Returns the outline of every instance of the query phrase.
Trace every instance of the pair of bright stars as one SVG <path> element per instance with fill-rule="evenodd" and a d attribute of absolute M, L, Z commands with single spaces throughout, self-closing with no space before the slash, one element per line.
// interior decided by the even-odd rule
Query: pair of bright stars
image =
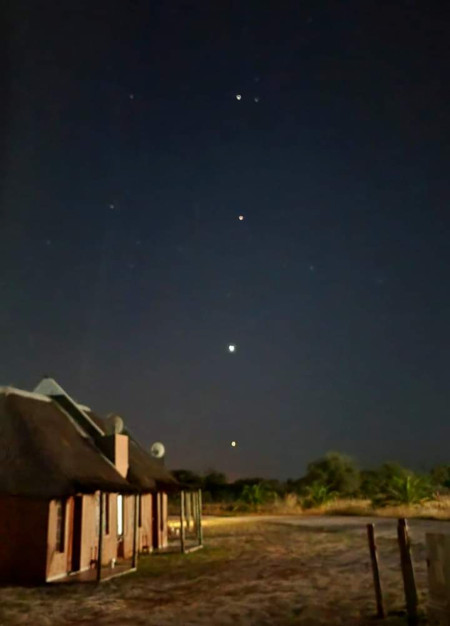
<path fill-rule="evenodd" d="M 241 101 L 242 99 L 242 94 L 236 94 L 236 100 Z M 253 99 L 254 102 L 257 103 L 260 101 L 260 97 L 259 96 L 255 96 Z"/>
<path fill-rule="evenodd" d="M 229 352 L 231 352 L 232 353 L 236 351 L 236 345 L 234 344 L 230 344 L 228 347 Z M 233 440 L 230 444 L 233 448 L 237 446 L 237 442 Z"/>

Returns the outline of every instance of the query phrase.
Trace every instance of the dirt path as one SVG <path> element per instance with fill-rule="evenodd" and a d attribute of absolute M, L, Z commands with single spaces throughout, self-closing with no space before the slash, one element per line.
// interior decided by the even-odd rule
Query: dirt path
<path fill-rule="evenodd" d="M 297 516 L 293 518 L 287 517 L 274 519 L 277 523 L 288 524 L 309 528 L 319 528 L 326 531 L 342 530 L 348 532 L 365 533 L 367 523 L 374 523 L 378 537 L 390 537 L 396 535 L 397 523 L 397 519 L 376 517 L 353 517 L 345 516 L 327 517 L 323 516 L 311 517 L 303 517 Z M 442 532 L 446 533 L 450 532 L 450 522 L 433 520 L 411 519 L 408 523 L 412 540 L 416 543 L 425 544 L 425 534 L 429 532 Z"/>
<path fill-rule="evenodd" d="M 246 523 L 255 521 L 262 522 L 318 529 L 328 532 L 335 531 L 352 532 L 365 534 L 367 523 L 375 523 L 377 535 L 387 537 L 396 535 L 397 518 L 346 516 L 280 516 L 268 515 L 259 517 L 245 516 L 239 516 L 231 518 L 217 517 L 212 516 L 205 518 L 205 525 L 214 526 L 220 524 Z M 437 532 L 450 533 L 450 521 L 415 519 L 408 520 L 411 538 L 417 543 L 425 544 L 425 534 L 429 532 Z"/>

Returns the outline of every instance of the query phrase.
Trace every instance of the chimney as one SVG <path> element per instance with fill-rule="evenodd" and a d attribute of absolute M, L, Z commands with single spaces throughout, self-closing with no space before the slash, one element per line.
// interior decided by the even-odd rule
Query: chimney
<path fill-rule="evenodd" d="M 128 436 L 124 434 L 114 433 L 115 434 L 106 435 L 98 439 L 97 442 L 103 452 L 115 466 L 117 470 L 121 475 L 122 477 L 126 478 L 129 466 L 129 440 Z"/>

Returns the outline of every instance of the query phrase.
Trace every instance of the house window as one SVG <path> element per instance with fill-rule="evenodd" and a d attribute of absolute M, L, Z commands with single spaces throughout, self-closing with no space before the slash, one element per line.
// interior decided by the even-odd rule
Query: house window
<path fill-rule="evenodd" d="M 138 495 L 138 526 L 141 527 L 142 527 L 142 495 Z"/>
<path fill-rule="evenodd" d="M 110 494 L 105 492 L 104 497 L 104 532 L 107 536 L 110 532 Z"/>
<path fill-rule="evenodd" d="M 124 506 L 123 497 L 120 493 L 117 497 L 117 535 L 121 537 L 124 533 Z"/>
<path fill-rule="evenodd" d="M 56 500 L 56 550 L 59 552 L 64 552 L 64 548 L 65 513 L 66 504 L 64 500 L 58 499 L 60 500 Z"/>

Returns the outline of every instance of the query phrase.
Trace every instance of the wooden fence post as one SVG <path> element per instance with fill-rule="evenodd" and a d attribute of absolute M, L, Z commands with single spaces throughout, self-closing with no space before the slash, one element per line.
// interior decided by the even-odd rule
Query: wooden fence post
<path fill-rule="evenodd" d="M 379 568 L 377 549 L 375 539 L 374 523 L 369 523 L 367 526 L 367 530 L 369 547 L 372 569 L 376 600 L 377 610 L 377 618 L 385 618 L 385 612 L 383 602 L 383 596 Z"/>
<path fill-rule="evenodd" d="M 197 523 L 197 494 L 194 490 L 191 494 L 192 517 L 192 529 L 194 533 L 196 533 Z"/>
<path fill-rule="evenodd" d="M 103 493 L 104 492 L 100 491 L 99 496 L 99 525 L 98 548 L 97 571 L 96 577 L 98 583 L 101 579 L 102 554 L 103 534 Z"/>
<path fill-rule="evenodd" d="M 137 568 L 138 540 L 138 519 L 139 513 L 138 506 L 141 504 L 138 502 L 138 498 L 140 499 L 142 495 L 134 494 L 134 504 L 133 527 L 133 541 L 132 564 L 132 568 Z"/>
<path fill-rule="evenodd" d="M 184 553 L 185 551 L 185 525 L 184 521 L 185 517 L 185 492 L 181 490 L 180 495 L 180 538 L 181 552 Z"/>
<path fill-rule="evenodd" d="M 414 570 L 411 555 L 411 545 L 408 533 L 407 519 L 401 518 L 398 521 L 397 533 L 400 552 L 401 566 L 408 619 L 408 623 L 416 625 L 418 617 L 417 610 L 418 600 L 415 579 Z"/>
<path fill-rule="evenodd" d="M 189 491 L 185 492 L 185 507 L 186 527 L 187 531 L 191 531 L 191 522 L 192 510 L 191 493 L 192 492 Z"/>
<path fill-rule="evenodd" d="M 202 492 L 200 488 L 198 491 L 198 527 L 197 531 L 198 537 L 198 541 L 199 545 L 203 545 L 203 539 L 202 518 Z"/>

